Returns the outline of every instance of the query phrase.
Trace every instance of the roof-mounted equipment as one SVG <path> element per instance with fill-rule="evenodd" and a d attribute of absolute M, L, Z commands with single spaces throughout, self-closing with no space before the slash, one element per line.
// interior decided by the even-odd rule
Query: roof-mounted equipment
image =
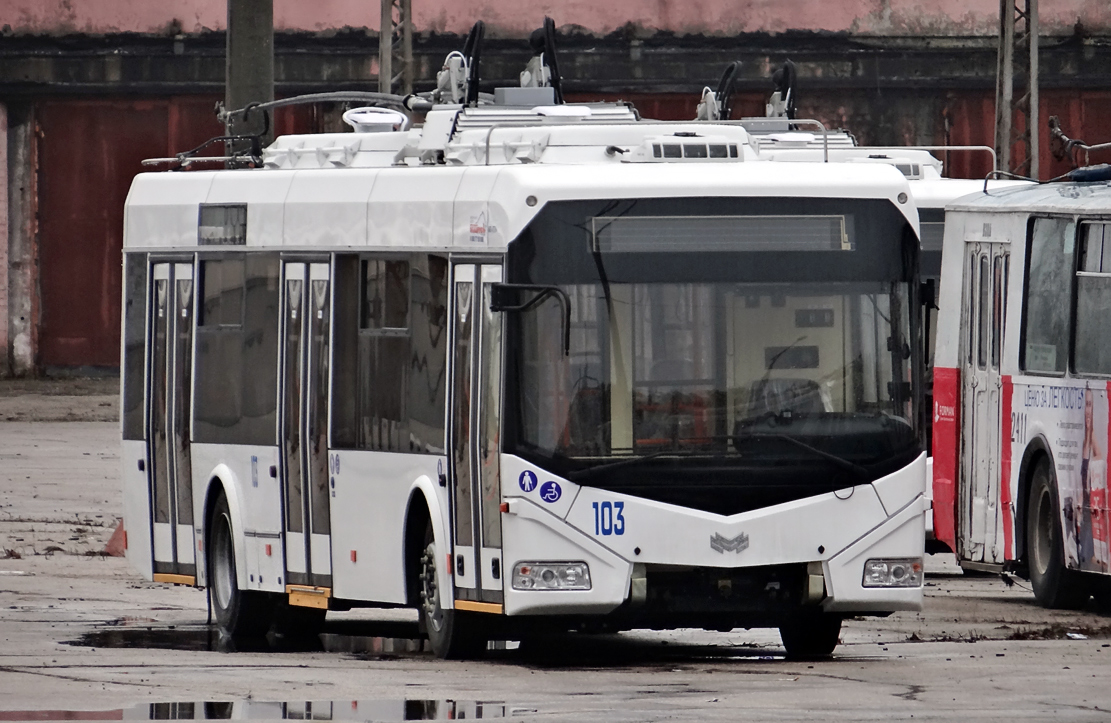
<path fill-rule="evenodd" d="M 556 50 L 556 30 L 554 21 L 546 16 L 542 27 L 532 32 L 529 39 L 533 52 L 533 56 L 519 76 L 521 88 L 538 88 L 549 87 L 553 89 L 555 103 L 560 104 L 564 103 Z"/>
<path fill-rule="evenodd" d="M 793 121 L 796 117 L 796 100 L 795 96 L 796 70 L 793 61 L 787 60 L 781 68 L 772 75 L 772 79 L 775 89 L 766 105 L 766 116 L 770 118 L 785 118 Z"/>
<path fill-rule="evenodd" d="M 728 65 L 719 81 L 716 92 L 707 86 L 703 89 L 702 97 L 697 109 L 696 121 L 712 121 L 729 120 L 732 112 L 732 98 L 736 81 L 740 66 L 739 61 L 734 61 Z"/>
<path fill-rule="evenodd" d="M 442 70 L 437 73 L 437 88 L 432 95 L 432 103 L 448 103 L 474 106 L 478 104 L 479 94 L 481 50 L 484 36 L 484 21 L 477 21 L 472 27 L 465 42 L 463 50 L 450 52 L 445 60 Z"/>

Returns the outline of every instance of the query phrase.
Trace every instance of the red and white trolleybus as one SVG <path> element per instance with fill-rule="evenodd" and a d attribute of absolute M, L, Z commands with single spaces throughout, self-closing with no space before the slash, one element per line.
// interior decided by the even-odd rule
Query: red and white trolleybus
<path fill-rule="evenodd" d="M 1010 570 L 1029 576 L 1037 600 L 1050 607 L 1078 607 L 1093 594 L 1104 595 L 1111 570 L 1111 529 L 1107 487 L 1111 375 L 1111 334 L 1107 324 L 1111 309 L 1111 185 L 1069 182 L 1010 188 L 968 197 L 949 205 L 946 220 L 933 391 L 934 523 L 936 538 L 950 545 L 965 569 Z"/>

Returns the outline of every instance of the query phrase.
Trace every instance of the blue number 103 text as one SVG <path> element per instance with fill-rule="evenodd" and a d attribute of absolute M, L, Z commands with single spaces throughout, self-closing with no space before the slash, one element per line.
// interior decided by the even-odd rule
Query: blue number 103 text
<path fill-rule="evenodd" d="M 595 535 L 623 535 L 625 531 L 625 520 L 623 514 L 624 503 L 619 501 L 615 502 L 606 501 L 593 503 L 595 529 Z"/>

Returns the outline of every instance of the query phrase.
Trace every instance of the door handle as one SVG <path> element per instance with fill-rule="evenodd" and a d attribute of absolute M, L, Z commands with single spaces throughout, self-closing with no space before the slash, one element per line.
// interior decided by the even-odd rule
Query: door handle
<path fill-rule="evenodd" d="M 272 464 L 269 468 L 269 476 L 272 478 L 277 478 L 277 466 Z"/>
<path fill-rule="evenodd" d="M 138 470 L 141 472 L 145 471 L 145 460 L 143 459 L 139 459 L 137 463 Z"/>

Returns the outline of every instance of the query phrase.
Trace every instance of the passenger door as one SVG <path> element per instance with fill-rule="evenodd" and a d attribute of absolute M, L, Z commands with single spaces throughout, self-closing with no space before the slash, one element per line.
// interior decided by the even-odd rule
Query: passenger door
<path fill-rule="evenodd" d="M 152 265 L 148 358 L 150 365 L 150 386 L 147 394 L 150 449 L 150 487 L 152 494 L 154 581 L 195 584 L 196 568 L 190 451 L 190 436 L 194 323 L 194 279 L 192 263 L 164 262 Z"/>
<path fill-rule="evenodd" d="M 962 357 L 963 410 L 961 498 L 968 501 L 961 511 L 961 558 L 975 562 L 998 563 L 1003 561 L 1003 551 L 997 541 L 1001 513 L 1010 514 L 1009 510 L 1000 510 L 1002 433 L 1001 408 L 1002 380 L 1000 369 L 1002 351 L 1009 255 L 1003 244 L 971 243 L 966 247 L 965 320 L 965 346 Z"/>
<path fill-rule="evenodd" d="M 317 607 L 325 607 L 332 586 L 330 536 L 330 491 L 327 464 L 327 408 L 330 325 L 330 272 L 328 263 L 284 262 L 282 274 L 282 323 L 279 352 L 281 360 L 280 468 L 285 522 L 285 558 L 287 591 L 319 594 Z M 313 590 L 290 590 L 290 586 Z"/>
<path fill-rule="evenodd" d="M 502 316 L 490 310 L 493 284 L 501 281 L 501 265 L 467 263 L 453 266 L 452 301 L 452 331 L 450 444 L 451 510 L 456 609 L 501 613 L 503 600 L 502 583 L 504 574 L 501 557 L 500 478 L 499 459 L 501 402 Z"/>

